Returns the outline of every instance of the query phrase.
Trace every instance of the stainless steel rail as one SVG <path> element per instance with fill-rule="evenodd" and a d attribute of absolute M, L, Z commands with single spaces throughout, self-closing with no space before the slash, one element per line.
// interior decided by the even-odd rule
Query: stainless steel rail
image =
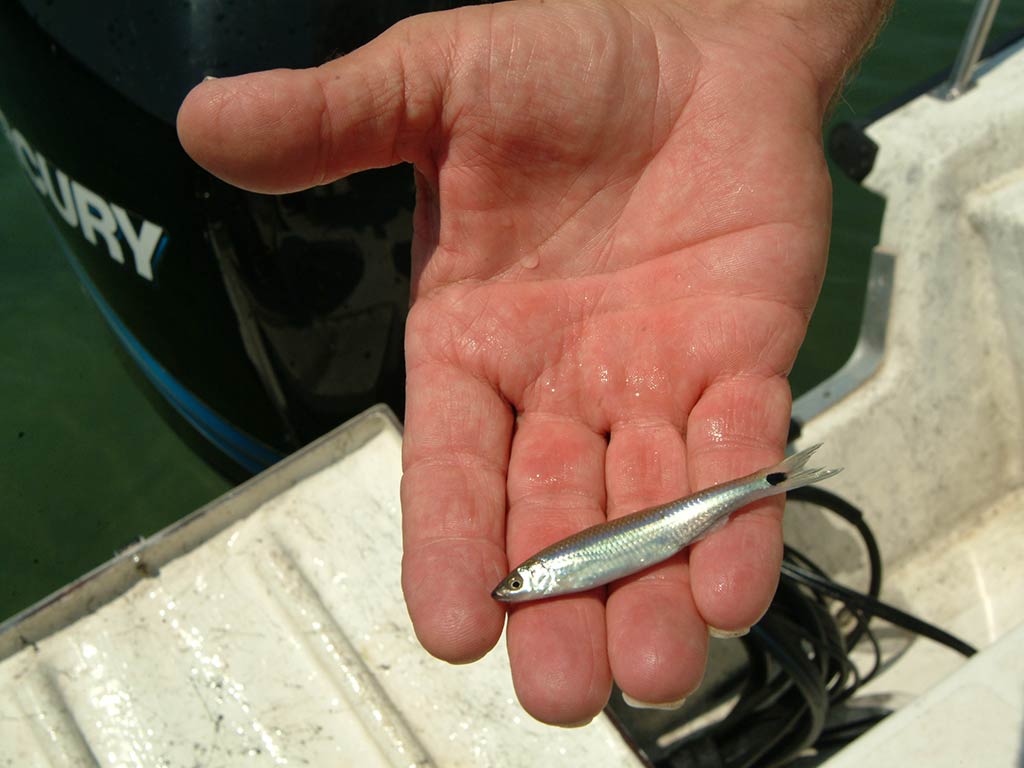
<path fill-rule="evenodd" d="M 937 95 L 946 100 L 956 99 L 973 86 L 972 77 L 991 29 L 992 24 L 999 5 L 999 0 L 978 0 L 977 4 L 949 78 L 938 90 Z"/>

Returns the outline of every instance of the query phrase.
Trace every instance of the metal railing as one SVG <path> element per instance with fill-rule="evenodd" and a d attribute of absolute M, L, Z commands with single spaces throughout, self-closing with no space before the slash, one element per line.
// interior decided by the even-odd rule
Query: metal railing
<path fill-rule="evenodd" d="M 946 100 L 955 99 L 971 88 L 973 84 L 973 75 L 988 37 L 1000 0 L 979 0 L 977 4 L 949 78 L 938 90 L 937 95 Z"/>

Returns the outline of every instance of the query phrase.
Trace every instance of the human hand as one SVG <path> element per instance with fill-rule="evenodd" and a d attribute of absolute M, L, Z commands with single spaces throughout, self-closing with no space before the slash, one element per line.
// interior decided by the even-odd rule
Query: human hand
<path fill-rule="evenodd" d="M 291 192 L 372 167 L 412 161 L 417 177 L 412 303 L 406 331 L 407 391 L 402 492 L 404 540 L 403 586 L 416 633 L 427 651 L 453 662 L 475 661 L 493 646 L 503 627 L 506 609 L 488 594 L 512 565 L 570 532 L 771 464 L 782 454 L 791 403 L 786 379 L 816 299 L 827 249 L 830 190 L 820 144 L 820 123 L 845 61 L 789 18 L 737 1 L 724 19 L 719 5 L 648 0 L 628 4 L 564 1 L 467 8 L 408 19 L 360 50 L 313 70 L 272 72 L 201 83 L 178 115 L 181 142 L 197 161 L 231 183 L 263 192 Z M 672 560 L 605 589 L 511 608 L 507 635 L 516 691 L 525 709 L 545 722 L 571 724 L 590 720 L 606 702 L 613 677 L 634 700 L 676 702 L 700 684 L 710 626 L 733 632 L 754 624 L 772 599 L 781 559 L 781 500 L 754 504 L 721 530 Z M 866 38 L 856 24 L 844 31 L 849 41 Z"/>

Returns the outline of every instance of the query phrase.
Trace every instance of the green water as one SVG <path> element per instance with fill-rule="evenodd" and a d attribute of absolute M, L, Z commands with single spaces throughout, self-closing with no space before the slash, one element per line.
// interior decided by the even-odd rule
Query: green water
<path fill-rule="evenodd" d="M 0 153 L 0 298 L 0 464 L 0 621 L 102 562 L 139 536 L 151 534 L 232 487 L 230 482 L 206 465 L 160 416 L 60 252 L 41 202 L 7 148 Z M 834 171 L 834 224 L 830 263 L 819 306 L 792 377 L 795 394 L 803 391 L 841 366 L 853 348 L 860 320 L 868 257 L 877 237 L 883 203 Z M 973 4 L 964 0 L 908 0 L 902 3 L 835 111 L 833 122 L 863 115 L 952 63 Z M 1005 1 L 992 37 L 996 38 L 1024 25 L 1024 4 Z"/>
<path fill-rule="evenodd" d="M 229 484 L 199 460 L 161 418 L 131 375 L 117 343 L 63 256 L 42 203 L 4 143 L 0 151 L 0 208 L 6 215 L 0 226 L 0 415 L 0 621 L 104 561 L 139 535 L 152 533 L 230 488 Z"/>

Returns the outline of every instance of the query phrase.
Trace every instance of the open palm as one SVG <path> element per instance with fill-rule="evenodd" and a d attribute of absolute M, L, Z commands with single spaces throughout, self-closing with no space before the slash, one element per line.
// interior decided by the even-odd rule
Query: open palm
<path fill-rule="evenodd" d="M 756 42 L 759 31 L 665 10 L 658 4 L 514 3 L 427 15 L 404 21 L 361 50 L 313 71 L 267 73 L 205 83 L 192 92 L 178 119 L 183 144 L 197 160 L 231 182 L 262 191 L 291 191 L 372 167 L 412 161 L 417 173 L 413 301 L 406 332 L 408 382 L 403 485 L 405 596 L 418 636 L 429 652 L 454 662 L 472 661 L 494 646 L 503 626 L 506 609 L 488 594 L 511 566 L 568 533 L 767 465 L 780 457 L 789 420 L 788 374 L 817 294 L 828 238 L 829 189 L 820 146 L 821 99 L 809 71 L 784 48 Z M 745 629 L 762 614 L 775 588 L 781 551 L 780 501 L 762 501 L 686 554 L 607 589 L 514 607 L 508 618 L 508 644 L 517 694 L 531 714 L 550 723 L 585 722 L 605 704 L 613 677 L 627 694 L 643 702 L 672 702 L 692 691 L 703 673 L 708 625 L 727 631 Z"/>

